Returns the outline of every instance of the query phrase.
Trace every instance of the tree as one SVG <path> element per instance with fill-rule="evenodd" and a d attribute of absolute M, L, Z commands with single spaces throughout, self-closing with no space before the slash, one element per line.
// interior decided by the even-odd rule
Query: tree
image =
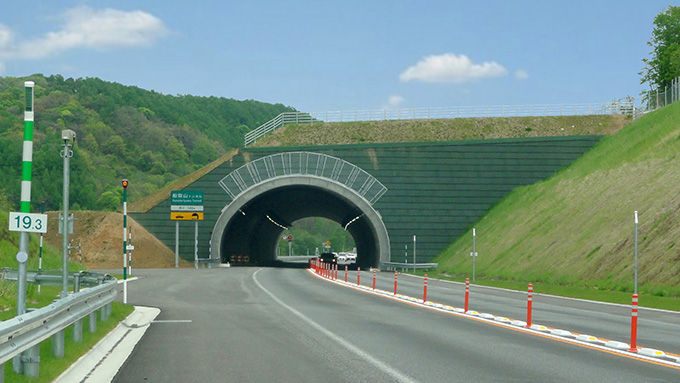
<path fill-rule="evenodd" d="M 670 86 L 672 81 L 680 75 L 680 6 L 669 6 L 668 8 L 656 16 L 654 20 L 654 29 L 652 33 L 652 38 L 647 44 L 653 48 L 650 58 L 644 58 L 645 67 L 641 73 L 641 84 L 649 82 L 650 88 L 664 89 L 666 86 Z"/>

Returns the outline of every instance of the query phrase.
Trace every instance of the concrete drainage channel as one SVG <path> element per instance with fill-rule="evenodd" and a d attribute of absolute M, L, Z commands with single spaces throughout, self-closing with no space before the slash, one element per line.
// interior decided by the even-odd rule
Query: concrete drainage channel
<path fill-rule="evenodd" d="M 680 368 L 680 356 L 651 348 L 636 347 L 637 352 L 630 351 L 632 347 L 627 343 L 599 338 L 590 335 L 574 333 L 566 330 L 558 329 L 532 323 L 527 329 L 527 322 L 475 311 L 446 305 L 409 296 L 358 284 L 337 279 L 337 275 L 319 272 L 313 268 L 307 269 L 312 275 L 330 282 L 402 302 L 483 322 L 549 338 L 553 338 L 562 341 L 625 356 L 649 361 L 674 367 Z"/>

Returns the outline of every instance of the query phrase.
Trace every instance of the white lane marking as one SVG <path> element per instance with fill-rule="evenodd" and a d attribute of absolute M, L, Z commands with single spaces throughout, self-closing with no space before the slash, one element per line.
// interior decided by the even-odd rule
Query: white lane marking
<path fill-rule="evenodd" d="M 192 320 L 155 320 L 151 322 L 154 323 L 192 323 Z"/>
<path fill-rule="evenodd" d="M 395 379 L 400 382 L 409 383 L 416 383 L 416 381 L 398 371 L 387 364 L 377 359 L 353 344 L 339 337 L 328 330 L 324 327 L 318 324 L 308 317 L 283 302 L 267 289 L 257 280 L 256 275 L 263 269 L 258 269 L 253 275 L 253 279 L 256 284 L 277 303 L 288 310 L 295 315 L 314 328 L 328 337 L 333 341 L 336 342 L 361 358 Z"/>

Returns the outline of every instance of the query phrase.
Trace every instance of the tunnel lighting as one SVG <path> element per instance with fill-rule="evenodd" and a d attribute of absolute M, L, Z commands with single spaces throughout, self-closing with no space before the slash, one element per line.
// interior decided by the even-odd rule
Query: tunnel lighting
<path fill-rule="evenodd" d="M 239 209 L 239 212 L 244 216 L 246 216 L 246 214 L 243 210 Z"/>
<path fill-rule="evenodd" d="M 275 221 L 268 215 L 266 215 L 269 221 L 276 225 L 285 230 L 288 230 L 288 227 L 286 227 L 280 224 Z"/>
<path fill-rule="evenodd" d="M 363 214 L 356 217 L 351 220 L 344 226 L 344 230 L 347 230 L 348 226 L 354 222 L 359 219 L 363 216 L 363 215 Z"/>

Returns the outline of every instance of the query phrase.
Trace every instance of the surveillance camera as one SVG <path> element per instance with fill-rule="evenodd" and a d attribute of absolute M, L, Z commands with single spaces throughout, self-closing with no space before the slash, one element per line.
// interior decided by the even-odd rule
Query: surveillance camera
<path fill-rule="evenodd" d="M 72 130 L 68 129 L 62 131 L 62 140 L 64 140 L 66 144 L 67 141 L 75 141 L 76 137 L 76 133 Z"/>

